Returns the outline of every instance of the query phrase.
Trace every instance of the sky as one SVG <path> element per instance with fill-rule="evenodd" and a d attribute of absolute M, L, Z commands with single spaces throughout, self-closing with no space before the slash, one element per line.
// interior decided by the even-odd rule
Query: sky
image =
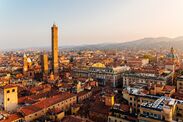
<path fill-rule="evenodd" d="M 92 44 L 103 43 L 116 43 L 130 41 L 146 37 L 172 37 L 183 36 L 183 0 L 0 0 L 0 49 L 22 48 L 37 47 L 51 47 L 51 27 L 55 22 L 59 28 L 59 46 L 74 45 Z"/>

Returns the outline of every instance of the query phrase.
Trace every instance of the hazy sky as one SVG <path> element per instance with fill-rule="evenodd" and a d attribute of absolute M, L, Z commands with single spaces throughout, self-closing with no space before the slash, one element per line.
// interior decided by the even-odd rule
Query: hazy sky
<path fill-rule="evenodd" d="M 50 28 L 54 21 L 59 27 L 59 45 L 76 45 L 85 44 L 102 43 L 121 42 L 128 41 L 145 37 L 152 37 L 165 36 L 170 37 L 183 36 L 183 0 L 0 0 L 0 49 L 11 48 L 51 46 L 51 32 Z"/>

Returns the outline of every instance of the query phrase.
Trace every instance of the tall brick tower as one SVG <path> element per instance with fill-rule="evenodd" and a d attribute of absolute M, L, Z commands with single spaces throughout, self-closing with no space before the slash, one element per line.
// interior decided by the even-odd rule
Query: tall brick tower
<path fill-rule="evenodd" d="M 23 60 L 23 71 L 24 75 L 28 70 L 28 66 L 27 57 L 24 53 Z"/>
<path fill-rule="evenodd" d="M 41 56 L 41 62 L 42 72 L 46 74 L 48 74 L 48 55 L 45 53 L 44 52 Z"/>
<path fill-rule="evenodd" d="M 52 69 L 54 74 L 57 74 L 58 72 L 58 28 L 56 24 L 53 24 L 52 29 L 51 27 L 52 33 Z"/>

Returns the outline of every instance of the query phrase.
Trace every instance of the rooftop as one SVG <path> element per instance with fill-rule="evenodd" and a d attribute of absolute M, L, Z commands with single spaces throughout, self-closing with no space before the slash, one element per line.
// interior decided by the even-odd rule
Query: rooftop
<path fill-rule="evenodd" d="M 50 106 L 65 100 L 75 96 L 74 94 L 68 93 L 61 93 L 63 94 L 56 95 L 52 97 L 41 100 L 38 102 L 37 102 L 34 104 L 27 106 L 25 106 L 21 108 L 20 109 L 21 112 L 24 113 L 25 116 L 32 114 L 41 110 L 45 108 L 48 108 Z"/>
<path fill-rule="evenodd" d="M 178 77 L 177 80 L 183 81 L 183 75 L 182 75 Z"/>
<path fill-rule="evenodd" d="M 96 102 L 91 105 L 90 112 L 100 113 L 101 114 L 108 115 L 109 112 L 111 107 L 105 105 L 104 102 L 99 101 L 97 102 Z"/>
<path fill-rule="evenodd" d="M 6 119 L 2 120 L 0 120 L 0 122 L 11 122 L 22 118 L 20 115 L 16 114 L 10 114 Z"/>
<path fill-rule="evenodd" d="M 183 101 L 174 99 L 172 98 L 161 96 L 163 97 L 161 97 L 154 102 L 145 102 L 141 104 L 141 107 L 148 108 L 148 109 L 152 109 L 156 110 L 161 111 L 164 109 L 162 108 L 170 109 L 170 108 L 178 103 L 181 104 L 183 104 Z"/>
<path fill-rule="evenodd" d="M 5 89 L 9 88 L 18 87 L 14 84 L 8 84 L 4 86 L 0 86 L 0 89 Z"/>
<path fill-rule="evenodd" d="M 164 73 L 161 75 L 143 75 L 139 73 L 129 72 L 125 72 L 124 75 L 125 76 L 139 78 L 148 79 L 161 80 L 162 81 L 167 80 L 167 79 L 170 75 L 170 73 Z"/>
<path fill-rule="evenodd" d="M 69 115 L 71 116 L 67 116 L 63 118 L 62 122 L 94 122 L 90 120 L 89 119 L 83 118 L 77 116 Z"/>
<path fill-rule="evenodd" d="M 78 96 L 82 96 L 91 92 L 92 91 L 86 90 L 80 92 L 76 95 Z"/>

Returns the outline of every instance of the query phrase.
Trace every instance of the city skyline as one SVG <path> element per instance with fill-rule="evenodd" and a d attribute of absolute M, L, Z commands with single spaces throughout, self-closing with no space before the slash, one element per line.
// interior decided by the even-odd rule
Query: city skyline
<path fill-rule="evenodd" d="M 99 0 L 5 0 L 0 0 L 0 106 L 0 122 L 183 122 L 183 19 L 181 15 L 183 10 L 183 0 Z"/>
<path fill-rule="evenodd" d="M 50 43 L 51 35 L 49 29 L 53 22 L 57 22 L 56 23 L 60 29 L 59 35 L 59 46 L 74 45 L 92 44 L 103 43 L 109 43 L 113 42 L 116 43 L 135 40 L 146 37 L 175 37 L 183 35 L 183 26 L 182 22 L 183 18 L 179 15 L 183 8 L 183 1 L 179 0 L 175 1 L 167 0 L 161 0 L 163 1 L 155 0 L 148 1 L 142 0 L 137 2 L 137 1 L 118 0 L 114 2 L 110 0 L 85 1 L 81 0 L 75 1 L 71 0 L 67 1 L 63 0 L 59 1 L 58 0 L 50 1 L 41 1 L 43 0 L 35 1 L 35 0 L 27 2 L 20 0 L 15 1 L 9 0 L 0 0 L 0 17 L 3 18 L 0 23 L 1 28 L 0 29 L 0 48 L 3 49 L 22 48 L 37 47 L 49 47 Z"/>

